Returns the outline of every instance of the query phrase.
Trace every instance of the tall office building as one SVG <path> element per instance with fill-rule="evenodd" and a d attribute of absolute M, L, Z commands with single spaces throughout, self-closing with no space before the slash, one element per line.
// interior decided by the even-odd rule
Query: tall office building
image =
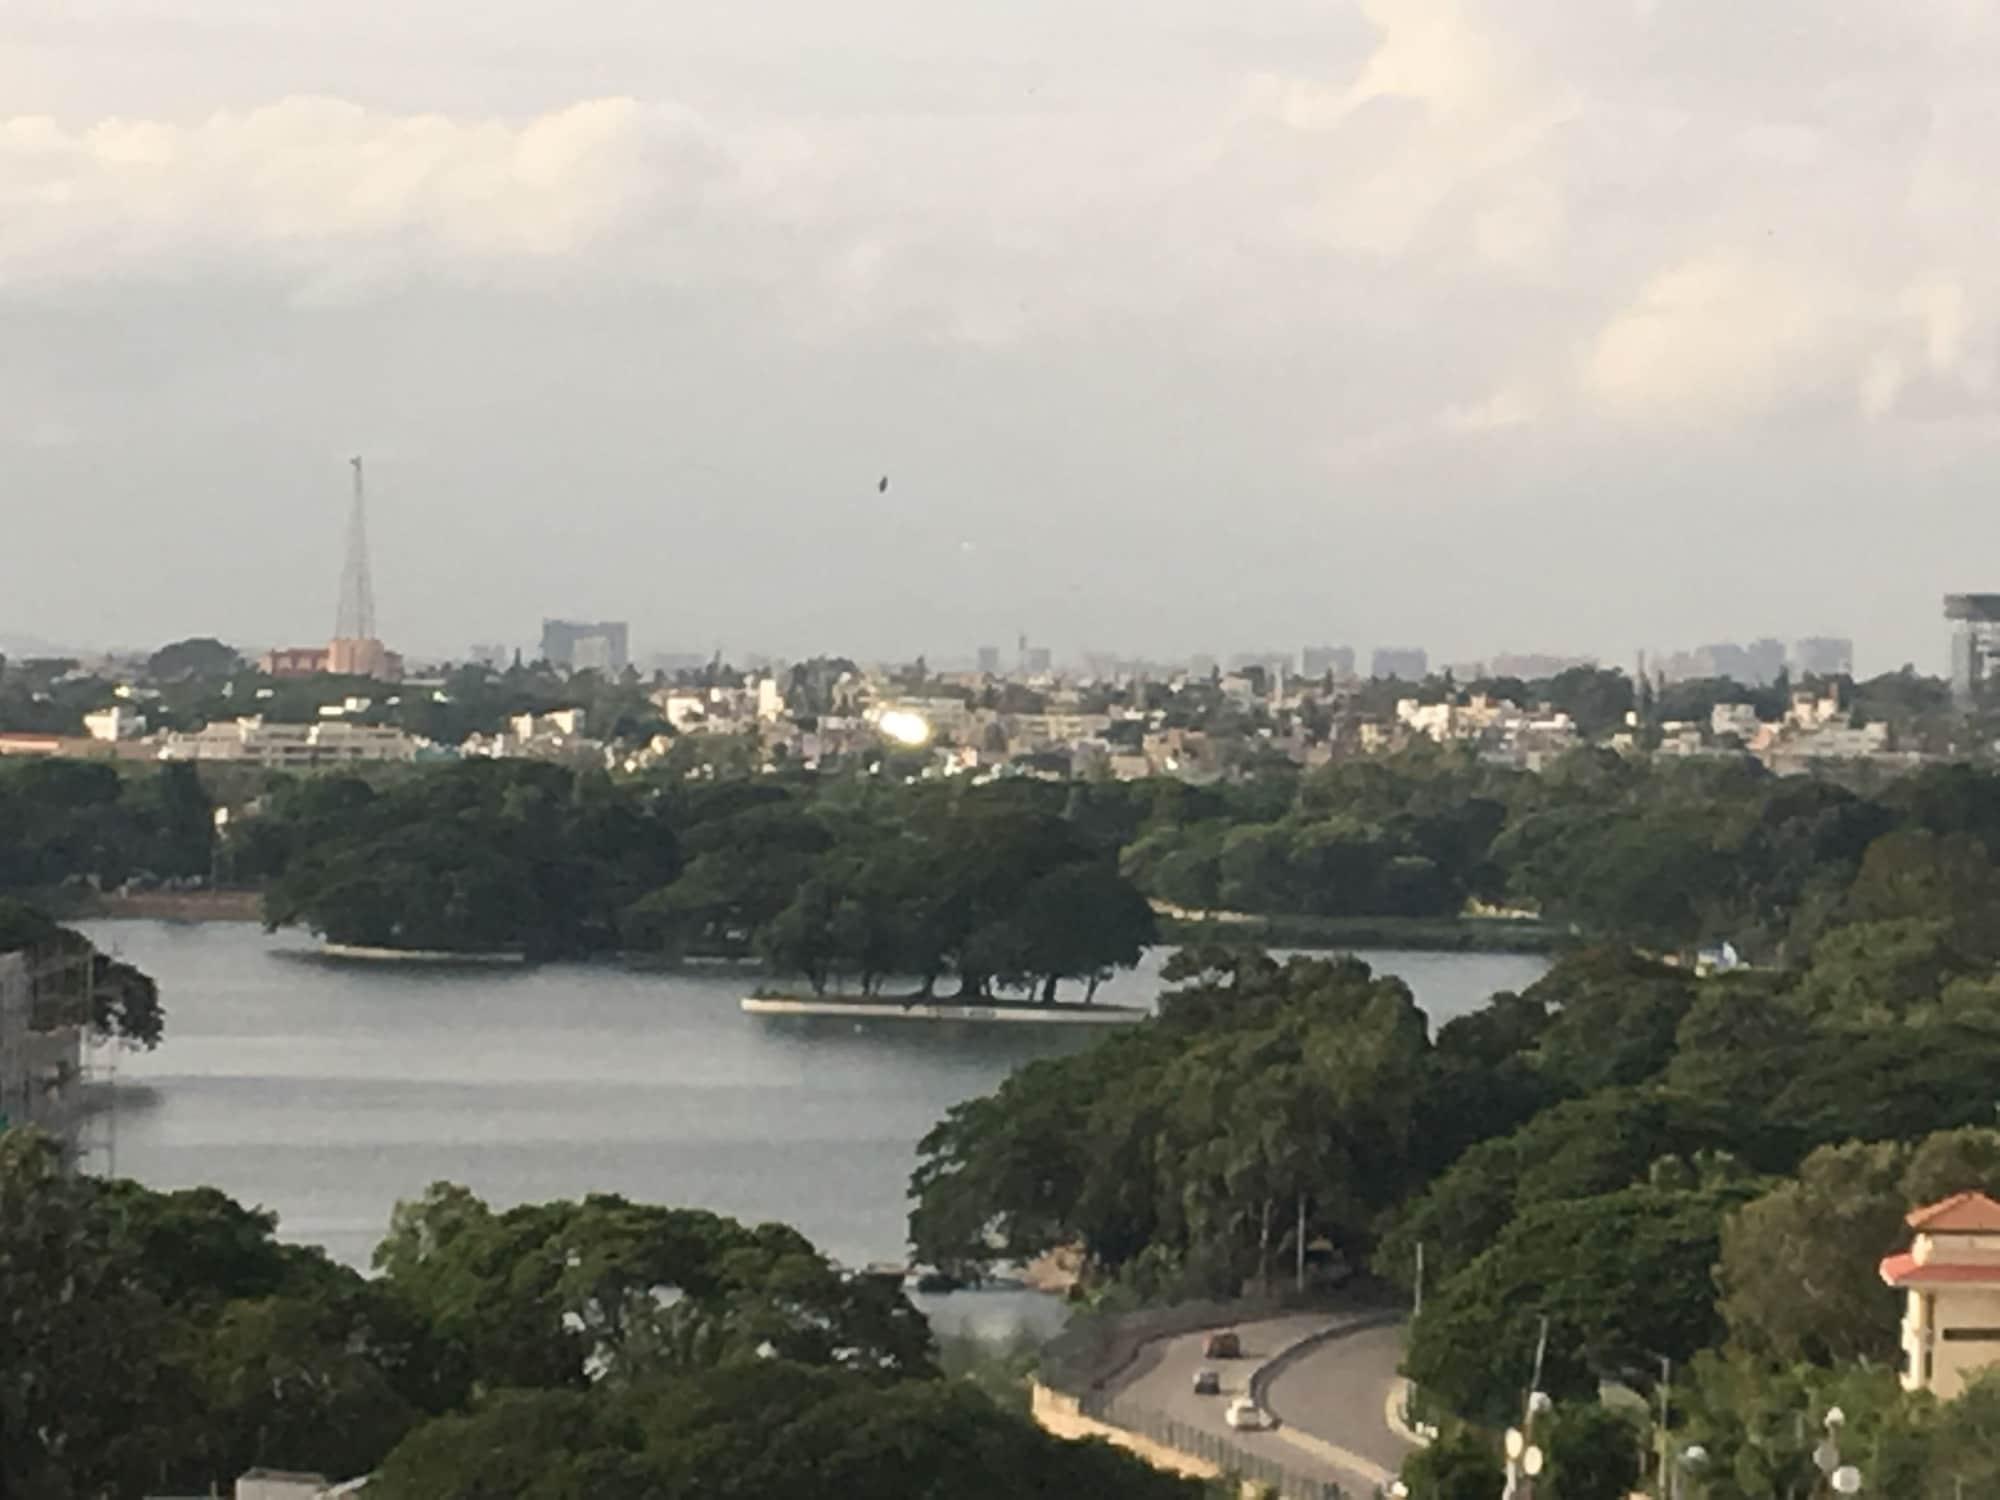
<path fill-rule="evenodd" d="M 1853 642 L 1849 638 L 1809 637 L 1794 642 L 1790 659 L 1790 670 L 1795 677 L 1815 676 L 1820 677 L 1851 676 L 1853 671 Z"/>
<path fill-rule="evenodd" d="M 991 676 L 998 675 L 1001 670 L 1001 649 L 997 646 L 979 646 L 977 653 L 977 670 L 983 674 Z"/>
<path fill-rule="evenodd" d="M 541 639 L 541 658 L 554 665 L 572 671 L 593 670 L 606 675 L 621 675 L 629 664 L 628 625 L 623 621 L 587 623 L 545 619 Z"/>
<path fill-rule="evenodd" d="M 1427 652 L 1421 648 L 1385 648 L 1374 649 L 1371 660 L 1371 677 L 1378 679 L 1392 678 L 1412 682 L 1422 681 L 1428 674 L 1429 665 Z"/>
<path fill-rule="evenodd" d="M 1302 658 L 1303 675 L 1308 678 L 1319 679 L 1330 675 L 1336 680 L 1353 678 L 1355 670 L 1355 654 L 1352 648 L 1344 646 L 1309 646 L 1303 649 Z"/>

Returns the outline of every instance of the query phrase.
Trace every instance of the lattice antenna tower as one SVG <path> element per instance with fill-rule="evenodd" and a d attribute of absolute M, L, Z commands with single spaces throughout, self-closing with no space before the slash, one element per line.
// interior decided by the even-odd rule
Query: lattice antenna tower
<path fill-rule="evenodd" d="M 376 638 L 375 610 L 366 529 L 365 481 L 362 457 L 356 456 L 351 459 L 353 475 L 353 492 L 334 638 L 342 640 L 371 640 Z"/>

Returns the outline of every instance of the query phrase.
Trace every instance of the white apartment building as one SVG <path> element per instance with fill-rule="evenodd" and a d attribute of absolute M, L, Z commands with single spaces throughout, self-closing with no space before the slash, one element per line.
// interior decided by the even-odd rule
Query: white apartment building
<path fill-rule="evenodd" d="M 161 760 L 214 761 L 254 764 L 277 769 L 374 762 L 407 762 L 415 759 L 421 742 L 399 728 L 330 721 L 306 724 L 268 724 L 259 716 L 248 716 L 231 721 L 212 723 L 195 732 L 170 732 L 161 738 L 158 756 Z"/>
<path fill-rule="evenodd" d="M 113 743 L 137 738 L 145 733 L 148 723 L 146 716 L 123 702 L 84 715 L 83 722 L 86 732 L 92 739 Z"/>

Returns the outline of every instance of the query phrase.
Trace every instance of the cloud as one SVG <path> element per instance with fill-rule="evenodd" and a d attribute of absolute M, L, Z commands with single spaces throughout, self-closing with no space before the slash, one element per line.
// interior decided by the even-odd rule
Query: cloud
<path fill-rule="evenodd" d="M 335 98 L 295 97 L 244 113 L 219 113 L 194 125 L 115 118 L 73 129 L 41 116 L 0 120 L 0 291 L 94 280 L 169 281 L 240 271 L 340 280 L 426 273 L 478 280 L 510 267 L 548 266 L 618 251 L 668 274 L 685 267 L 689 245 L 714 240 L 782 189 L 782 157 L 760 141 L 730 136 L 682 108 L 619 98 L 594 99 L 524 121 L 387 114 Z"/>
<path fill-rule="evenodd" d="M 1475 402 L 1449 407 L 1440 416 L 1439 425 L 1450 431 L 1468 433 L 1500 431 L 1533 423 L 1539 414 L 1539 403 L 1533 396 L 1521 390 L 1501 390 Z"/>
<path fill-rule="evenodd" d="M 1824 357 L 1846 339 L 1854 298 L 1849 288 L 1806 267 L 1761 263 L 1740 255 L 1726 253 L 1692 259 L 1661 272 L 1596 335 L 1582 363 L 1581 382 L 1586 394 L 1621 414 L 1672 419 L 1762 408 L 1784 397 L 1812 393 L 1834 375 Z"/>

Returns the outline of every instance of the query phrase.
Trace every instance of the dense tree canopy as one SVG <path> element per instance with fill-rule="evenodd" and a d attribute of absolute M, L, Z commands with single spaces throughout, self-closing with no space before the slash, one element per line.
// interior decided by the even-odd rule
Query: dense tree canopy
<path fill-rule="evenodd" d="M 399 1209 L 371 1280 L 275 1238 L 275 1219 L 210 1189 L 166 1193 L 66 1172 L 53 1141 L 18 1129 L 0 1136 L 0 1495 L 46 1500 L 134 1500 L 143 1494 L 223 1491 L 252 1466 L 378 1475 L 381 1492 L 433 1500 L 594 1500 L 793 1496 L 961 1497 L 1075 1494 L 1118 1500 L 1193 1500 L 1201 1491 L 1103 1445 L 1059 1442 L 967 1381 L 938 1379 L 928 1326 L 894 1281 L 840 1273 L 794 1230 L 600 1197 L 497 1211 L 447 1183 Z"/>

